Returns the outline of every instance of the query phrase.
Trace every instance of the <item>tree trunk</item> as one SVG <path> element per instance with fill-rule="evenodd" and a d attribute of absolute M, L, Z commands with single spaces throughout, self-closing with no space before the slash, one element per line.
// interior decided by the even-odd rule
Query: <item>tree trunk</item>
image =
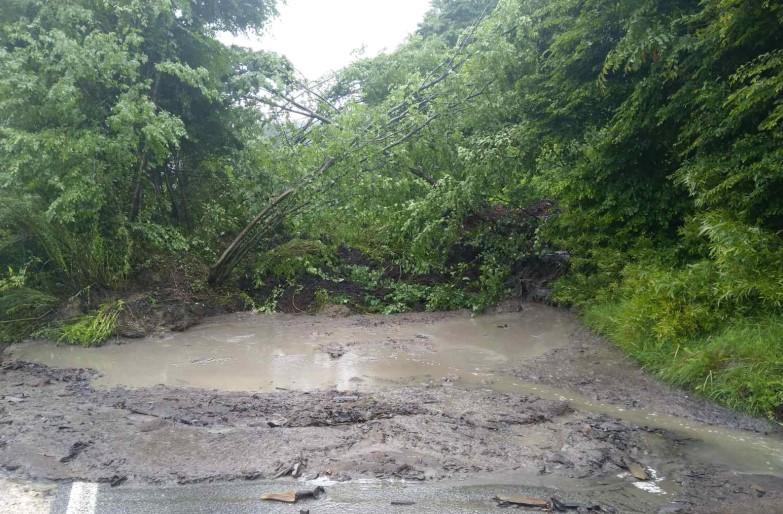
<path fill-rule="evenodd" d="M 272 227 L 280 219 L 275 219 L 279 213 L 279 208 L 301 188 L 306 186 L 311 180 L 329 170 L 339 159 L 329 156 L 316 171 L 301 181 L 299 188 L 289 188 L 279 195 L 271 200 L 263 210 L 250 221 L 236 237 L 210 269 L 208 281 L 212 285 L 217 285 L 225 281 L 233 269 L 258 241 L 264 230 Z M 263 221 L 268 225 L 259 230 L 255 230 Z"/>
<path fill-rule="evenodd" d="M 222 283 L 228 277 L 238 261 L 245 255 L 250 248 L 248 241 L 252 231 L 275 209 L 296 191 L 293 189 L 287 189 L 278 196 L 271 200 L 267 206 L 243 229 L 226 249 L 221 256 L 210 269 L 208 280 L 209 284 L 216 285 Z"/>

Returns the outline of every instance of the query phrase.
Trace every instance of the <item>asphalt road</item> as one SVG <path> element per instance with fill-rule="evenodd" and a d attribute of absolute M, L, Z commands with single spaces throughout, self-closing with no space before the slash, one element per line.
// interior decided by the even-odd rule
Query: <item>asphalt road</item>
<path fill-rule="evenodd" d="M 111 487 L 107 484 L 94 484 L 79 482 L 61 485 L 52 507 L 52 514 L 202 514 L 224 513 L 239 514 L 276 513 L 295 514 L 307 511 L 311 514 L 352 513 L 370 514 L 377 513 L 446 513 L 453 514 L 508 513 L 509 509 L 499 507 L 493 498 L 499 495 L 528 495 L 544 498 L 557 494 L 563 500 L 589 503 L 596 495 L 596 489 L 563 494 L 540 488 L 528 488 L 515 485 L 469 485 L 462 483 L 349 482 L 325 485 L 326 493 L 317 499 L 306 499 L 293 504 L 263 501 L 259 498 L 266 493 L 313 488 L 312 484 L 278 480 L 273 482 L 264 481 L 202 484 L 162 487 L 134 485 Z M 630 489 L 618 490 L 607 483 L 607 496 L 611 496 L 617 513 L 650 512 L 647 493 Z M 393 502 L 413 502 L 408 505 L 394 505 Z M 513 512 L 528 512 L 522 508 Z M 529 512 L 542 512 L 534 509 Z"/>

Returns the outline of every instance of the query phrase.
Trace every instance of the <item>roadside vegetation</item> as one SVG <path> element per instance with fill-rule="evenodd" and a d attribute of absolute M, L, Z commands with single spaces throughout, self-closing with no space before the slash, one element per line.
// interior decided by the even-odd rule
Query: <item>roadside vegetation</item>
<path fill-rule="evenodd" d="M 783 417 L 783 5 L 769 0 L 638 1 L 578 0 L 436 0 L 416 33 L 396 51 L 362 60 L 320 81 L 304 80 L 282 56 L 222 45 L 219 33 L 260 31 L 276 13 L 272 1 L 135 0 L 124 2 L 9 0 L 0 6 L 0 340 L 9 343 L 37 333 L 75 344 L 95 345 L 141 313 L 174 297 L 223 309 L 312 311 L 335 304 L 366 312 L 467 308 L 478 311 L 510 295 L 542 298 L 578 309 L 589 323 L 665 379 L 752 414 Z"/>

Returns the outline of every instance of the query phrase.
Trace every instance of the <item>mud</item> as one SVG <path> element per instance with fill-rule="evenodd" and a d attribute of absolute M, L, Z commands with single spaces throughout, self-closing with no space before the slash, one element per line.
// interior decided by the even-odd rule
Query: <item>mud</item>
<path fill-rule="evenodd" d="M 37 343 L 15 347 L 0 371 L 0 466 L 13 478 L 143 483 L 187 483 L 296 476 L 303 480 L 379 479 L 489 481 L 546 487 L 563 492 L 579 490 L 595 502 L 626 512 L 775 512 L 783 502 L 783 440 L 777 428 L 659 385 L 605 343 L 582 330 L 570 314 L 540 306 L 526 306 L 522 312 L 506 312 L 479 319 L 460 313 L 403 316 L 219 318 L 186 333 L 78 352 Z M 20 360 L 24 354 L 50 364 L 72 365 L 88 358 L 97 370 L 52 367 Z M 639 481 L 630 474 L 639 464 L 652 480 Z M 130 387 L 117 385 L 130 375 L 147 377 Z M 154 355 L 138 365 L 129 356 Z M 171 375 L 183 366 L 189 373 Z"/>

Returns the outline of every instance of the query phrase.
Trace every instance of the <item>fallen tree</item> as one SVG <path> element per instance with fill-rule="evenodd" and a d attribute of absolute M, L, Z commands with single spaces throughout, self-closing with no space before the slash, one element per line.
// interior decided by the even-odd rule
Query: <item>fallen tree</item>
<path fill-rule="evenodd" d="M 376 119 L 370 118 L 349 142 L 346 149 L 334 155 L 323 157 L 320 166 L 306 175 L 299 184 L 286 187 L 281 193 L 271 198 L 262 210 L 242 229 L 210 268 L 208 281 L 212 286 L 223 283 L 242 259 L 290 213 L 303 209 L 305 205 L 297 204 L 296 194 L 316 184 L 314 192 L 324 194 L 329 185 L 317 181 L 338 164 L 362 152 L 367 154 L 358 159 L 358 172 L 378 166 L 375 161 L 389 162 L 394 159 L 393 150 L 417 137 L 437 119 L 458 113 L 472 100 L 485 93 L 490 83 L 468 84 L 466 88 L 450 88 L 447 83 L 471 57 L 470 47 L 475 40 L 476 30 L 485 15 L 486 10 L 461 38 L 451 54 L 426 74 L 416 89 Z M 269 95 L 255 98 L 259 105 L 272 109 L 273 115 L 286 116 L 293 114 L 307 120 L 295 136 L 287 139 L 302 145 L 309 145 L 308 133 L 317 125 L 337 126 L 342 131 L 351 130 L 340 128 L 339 116 L 350 101 L 340 109 L 335 106 L 342 100 L 338 98 L 328 100 L 328 92 L 319 92 L 303 80 L 298 87 L 302 98 L 269 88 L 263 89 Z M 404 168 L 410 173 L 434 187 L 437 182 L 418 166 Z M 321 111 L 324 104 L 332 111 L 328 116 Z M 306 105 L 308 100 L 318 104 L 313 106 Z"/>

